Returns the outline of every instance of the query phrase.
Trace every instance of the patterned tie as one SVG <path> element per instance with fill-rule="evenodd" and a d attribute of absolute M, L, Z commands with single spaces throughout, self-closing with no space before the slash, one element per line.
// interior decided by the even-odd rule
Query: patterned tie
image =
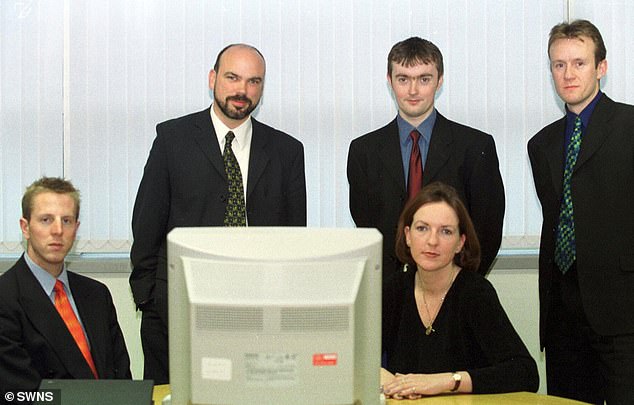
<path fill-rule="evenodd" d="M 242 176 L 238 162 L 232 150 L 231 144 L 236 135 L 230 130 L 225 137 L 225 144 L 223 156 L 228 183 L 228 199 L 224 219 L 224 226 L 246 226 L 246 216 L 244 196 Z"/>
<path fill-rule="evenodd" d="M 566 153 L 566 157 L 563 180 L 563 189 L 557 233 L 555 252 L 555 262 L 558 266 L 561 272 L 565 274 L 576 259 L 575 231 L 573 213 L 573 203 L 571 193 L 571 178 L 577 159 L 580 148 L 582 135 L 581 126 L 581 119 L 578 115 L 574 122 L 574 128 Z"/>
<path fill-rule="evenodd" d="M 64 290 L 63 283 L 58 279 L 54 287 L 55 295 L 54 304 L 61 317 L 65 323 L 68 329 L 92 371 L 93 374 L 97 380 L 98 376 L 96 369 L 84 332 L 79 322 Z"/>
<path fill-rule="evenodd" d="M 420 137 L 420 133 L 415 129 L 409 134 L 412 139 L 412 147 L 410 155 L 409 165 L 408 186 L 408 199 L 412 199 L 420 190 L 422 186 L 422 180 L 423 176 L 421 156 L 418 141 Z"/>

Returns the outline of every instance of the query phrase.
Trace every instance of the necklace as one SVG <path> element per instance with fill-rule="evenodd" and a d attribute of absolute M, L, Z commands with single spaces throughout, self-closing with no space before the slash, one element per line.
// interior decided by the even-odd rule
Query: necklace
<path fill-rule="evenodd" d="M 422 278 L 419 277 L 421 288 L 421 292 L 426 312 L 430 322 L 425 331 L 425 335 L 430 336 L 435 330 L 433 324 L 439 313 L 445 298 L 455 279 L 457 275 L 457 271 L 452 270 L 452 273 L 449 279 L 449 283 L 444 293 L 441 298 L 437 309 L 433 318 L 432 318 L 427 301 L 426 301 L 424 289 L 422 283 Z"/>

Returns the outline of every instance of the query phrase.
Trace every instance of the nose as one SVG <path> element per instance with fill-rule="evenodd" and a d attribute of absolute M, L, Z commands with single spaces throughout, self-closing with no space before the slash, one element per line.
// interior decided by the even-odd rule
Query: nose
<path fill-rule="evenodd" d="M 418 84 L 419 86 L 418 80 L 410 80 L 409 85 L 408 91 L 409 95 L 416 95 L 418 92 Z"/>
<path fill-rule="evenodd" d="M 437 232 L 433 231 L 432 231 L 430 232 L 429 233 L 427 243 L 430 245 L 436 245 L 438 242 L 438 236 Z"/>
<path fill-rule="evenodd" d="M 247 82 L 248 81 L 244 80 L 239 82 L 236 84 L 236 90 L 237 94 L 241 95 L 245 95 L 247 91 Z"/>
<path fill-rule="evenodd" d="M 50 227 L 52 235 L 53 234 L 58 235 L 62 233 L 63 231 L 63 225 L 61 219 L 57 218 L 59 219 L 54 220 Z"/>
<path fill-rule="evenodd" d="M 564 70 L 564 77 L 565 79 L 569 79 L 573 78 L 573 74 L 572 69 L 570 65 L 566 65 L 565 69 Z"/>

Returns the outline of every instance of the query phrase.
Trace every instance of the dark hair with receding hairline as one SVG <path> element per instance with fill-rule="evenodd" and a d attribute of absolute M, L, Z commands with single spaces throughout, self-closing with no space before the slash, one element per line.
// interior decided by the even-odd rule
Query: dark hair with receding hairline
<path fill-rule="evenodd" d="M 411 37 L 395 44 L 390 51 L 388 55 L 388 60 L 387 73 L 391 77 L 393 68 L 391 64 L 397 63 L 406 67 L 410 67 L 421 64 L 433 64 L 437 69 L 439 77 L 443 77 L 444 69 L 442 53 L 436 45 L 429 41 L 418 37 Z"/>
<path fill-rule="evenodd" d="M 399 219 L 395 248 L 395 253 L 400 261 L 416 269 L 416 264 L 407 245 L 404 228 L 409 225 L 411 227 L 415 213 L 424 205 L 431 203 L 436 203 L 443 202 L 449 205 L 454 211 L 458 219 L 459 235 L 465 235 L 465 241 L 462 250 L 454 256 L 453 262 L 463 269 L 470 271 L 477 271 L 480 263 L 481 254 L 479 241 L 473 223 L 467 210 L 460 198 L 456 190 L 452 187 L 440 182 L 435 182 L 426 186 L 412 199 L 405 205 Z"/>
<path fill-rule="evenodd" d="M 557 40 L 562 39 L 578 39 L 582 40 L 582 36 L 590 38 L 593 42 L 595 46 L 595 50 L 594 54 L 595 60 L 595 68 L 606 58 L 607 52 L 603 39 L 597 27 L 587 20 L 575 20 L 569 23 L 565 22 L 555 25 L 551 30 L 549 35 L 548 48 L 549 57 L 552 44 Z"/>
<path fill-rule="evenodd" d="M 71 182 L 62 178 L 52 177 L 42 177 L 27 187 L 22 199 L 22 217 L 29 221 L 30 221 L 33 205 L 33 201 L 37 195 L 47 192 L 51 192 L 59 194 L 67 194 L 74 200 L 75 206 L 75 219 L 79 219 L 80 203 L 80 196 L 79 191 L 75 188 Z"/>
<path fill-rule="evenodd" d="M 229 49 L 233 47 L 241 47 L 253 50 L 261 57 L 266 70 L 266 64 L 265 59 L 261 52 L 256 48 L 253 46 L 247 44 L 239 43 L 235 43 L 227 46 L 221 50 L 217 56 L 213 69 L 216 72 L 218 72 L 222 55 Z"/>

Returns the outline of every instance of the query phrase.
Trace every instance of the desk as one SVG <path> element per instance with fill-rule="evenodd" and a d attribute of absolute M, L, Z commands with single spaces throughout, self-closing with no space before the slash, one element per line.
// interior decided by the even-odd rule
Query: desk
<path fill-rule="evenodd" d="M 463 395 L 450 395 L 429 397 L 416 400 L 398 400 L 388 399 L 385 405 L 481 405 L 579 405 L 586 404 L 581 402 L 550 396 L 532 393 L 522 392 L 517 393 L 497 394 Z M 155 405 L 160 405 L 163 398 L 170 393 L 169 385 L 159 385 L 154 387 L 153 398 Z"/>
<path fill-rule="evenodd" d="M 398 400 L 388 399 L 385 405 L 488 405 L 578 405 L 586 404 L 585 403 L 567 399 L 539 394 L 524 392 L 515 392 L 517 393 L 495 394 L 461 395 L 463 394 L 438 396 L 423 398 L 416 400 Z"/>

